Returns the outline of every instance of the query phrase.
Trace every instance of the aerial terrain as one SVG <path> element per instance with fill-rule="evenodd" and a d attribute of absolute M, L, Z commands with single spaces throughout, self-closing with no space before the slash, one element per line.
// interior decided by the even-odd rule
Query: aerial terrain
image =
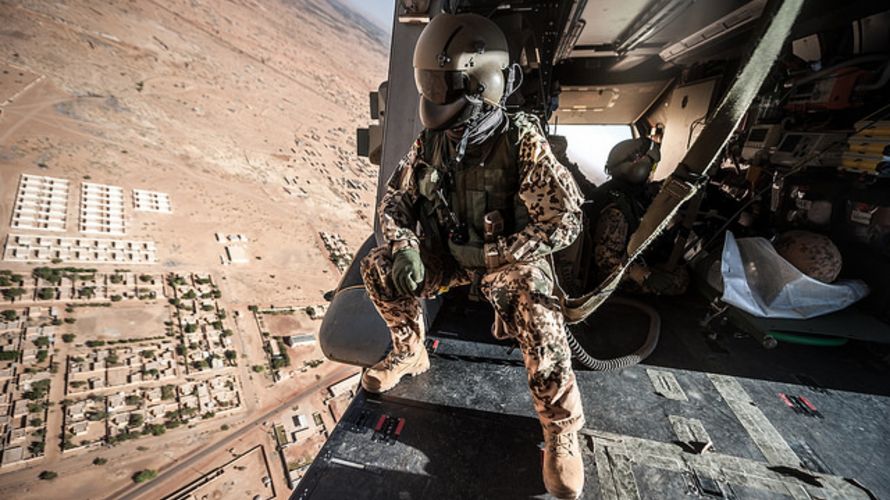
<path fill-rule="evenodd" d="M 357 369 L 324 360 L 314 338 L 325 309 L 324 293 L 335 287 L 353 251 L 371 234 L 377 169 L 355 154 L 355 128 L 368 122 L 368 95 L 386 76 L 389 38 L 385 32 L 340 1 L 285 0 L 212 2 L 195 0 L 50 2 L 0 0 L 0 391 L 0 498 L 285 498 L 354 394 Z"/>

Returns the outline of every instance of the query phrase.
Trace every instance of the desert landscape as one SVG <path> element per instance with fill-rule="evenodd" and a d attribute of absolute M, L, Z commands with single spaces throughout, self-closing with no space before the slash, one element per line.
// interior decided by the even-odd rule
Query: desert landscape
<path fill-rule="evenodd" d="M 140 2 L 0 2 L 0 244 L 0 314 L 0 498 L 285 498 L 350 400 L 358 370 L 324 360 L 314 337 L 324 313 L 324 293 L 335 287 L 349 255 L 371 234 L 377 170 L 355 154 L 355 128 L 368 122 L 367 94 L 386 77 L 388 34 L 344 3 L 288 0 L 218 2 L 161 0 Z"/>

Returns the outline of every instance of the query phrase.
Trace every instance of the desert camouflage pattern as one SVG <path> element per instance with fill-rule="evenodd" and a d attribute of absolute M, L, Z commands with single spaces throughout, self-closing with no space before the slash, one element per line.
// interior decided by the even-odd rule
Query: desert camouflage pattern
<path fill-rule="evenodd" d="M 420 299 L 431 297 L 452 287 L 478 282 L 483 296 L 492 304 L 496 312 L 495 335 L 515 339 L 520 345 L 528 375 L 528 381 L 534 406 L 545 429 L 554 433 L 577 431 L 584 425 L 583 411 L 574 373 L 559 299 L 555 296 L 553 275 L 546 256 L 571 244 L 580 233 L 582 197 L 571 175 L 554 157 L 536 118 L 520 113 L 509 117 L 519 129 L 518 159 L 521 178 L 518 197 L 528 209 L 529 223 L 516 233 L 499 237 L 495 244 L 503 264 L 493 268 L 476 270 L 456 269 L 447 273 L 427 264 L 433 260 L 425 255 L 416 232 L 417 216 L 413 210 L 419 195 L 414 170 L 425 146 L 419 138 L 404 158 L 389 183 L 378 210 L 380 227 L 386 243 L 370 252 L 360 265 L 368 295 L 391 330 L 394 357 L 423 348 L 425 328 Z M 393 253 L 407 247 L 418 249 L 426 266 L 425 281 L 416 296 L 399 296 L 389 280 Z"/>
<path fill-rule="evenodd" d="M 837 247 L 827 236 L 807 231 L 794 230 L 784 233 L 776 238 L 774 246 L 777 253 L 803 273 L 812 278 L 827 283 L 831 283 L 835 281 L 840 273 L 843 264 L 841 254 Z"/>
<path fill-rule="evenodd" d="M 594 231 L 594 256 L 597 269 L 597 278 L 601 281 L 606 279 L 623 265 L 627 259 L 627 245 L 629 237 L 629 224 L 621 210 L 612 206 L 605 208 L 599 216 Z M 689 283 L 689 274 L 682 266 L 670 271 L 670 281 L 668 285 L 655 289 L 642 278 L 652 271 L 643 260 L 639 259 L 631 263 L 618 288 L 626 293 L 645 294 L 675 295 L 684 293 Z M 667 272 L 662 268 L 659 272 Z"/>
<path fill-rule="evenodd" d="M 565 325 L 559 302 L 553 293 L 554 284 L 549 265 L 543 259 L 532 263 L 511 263 L 490 271 L 475 271 L 457 270 L 451 275 L 427 275 L 418 296 L 399 296 L 388 279 L 392 264 L 392 257 L 388 248 L 381 246 L 371 251 L 361 263 L 361 270 L 369 297 L 391 330 L 393 349 L 389 356 L 393 363 L 424 348 L 425 327 L 420 298 L 431 298 L 444 289 L 469 284 L 477 278 L 481 279 L 480 291 L 496 310 L 498 326 L 495 330 L 500 338 L 513 338 L 519 343 L 528 373 L 528 382 L 533 402 L 542 424 L 549 432 L 559 433 L 578 430 L 583 426 L 584 420 L 580 397 L 571 365 L 571 355 L 565 334 Z"/>
<path fill-rule="evenodd" d="M 574 242 L 581 230 L 581 206 L 583 198 L 570 172 L 556 160 L 535 116 L 520 112 L 509 116 L 513 126 L 518 128 L 518 161 L 522 179 L 519 188 L 519 197 L 529 213 L 529 223 L 521 230 L 513 234 L 499 237 L 496 245 L 503 262 L 530 262 L 562 249 Z M 419 240 L 414 230 L 417 224 L 417 215 L 414 211 L 419 195 L 416 176 L 418 160 L 423 157 L 424 146 L 421 135 L 414 143 L 393 174 L 378 208 L 379 226 L 384 240 L 390 244 L 393 252 L 406 247 L 419 248 Z"/>

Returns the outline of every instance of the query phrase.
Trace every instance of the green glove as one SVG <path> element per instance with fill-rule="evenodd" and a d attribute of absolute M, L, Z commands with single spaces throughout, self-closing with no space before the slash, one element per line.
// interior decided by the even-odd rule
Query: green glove
<path fill-rule="evenodd" d="M 472 243 L 464 245 L 453 243 L 449 238 L 449 249 L 451 254 L 461 267 L 465 269 L 480 268 L 485 268 L 486 266 L 484 255 L 483 248 Z"/>
<path fill-rule="evenodd" d="M 396 253 L 393 262 L 391 278 L 394 288 L 399 295 L 408 296 L 413 295 L 423 281 L 425 269 L 418 251 L 412 248 L 406 248 Z"/>

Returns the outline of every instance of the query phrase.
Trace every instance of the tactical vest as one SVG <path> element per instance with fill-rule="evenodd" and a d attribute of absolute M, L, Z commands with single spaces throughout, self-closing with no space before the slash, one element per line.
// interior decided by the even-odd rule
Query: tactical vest
<path fill-rule="evenodd" d="M 594 252 L 593 245 L 599 219 L 604 211 L 611 208 L 615 208 L 619 210 L 628 225 L 627 238 L 631 235 L 638 227 L 645 208 L 636 200 L 634 195 L 627 186 L 612 179 L 596 188 L 590 201 L 583 206 L 584 216 L 587 221 L 585 225 L 585 236 L 590 243 L 590 252 Z M 602 270 L 597 267 L 596 259 L 590 258 L 587 276 L 593 277 L 595 283 L 585 283 L 585 289 L 590 289 L 591 285 L 598 284 L 601 277 Z"/>
<path fill-rule="evenodd" d="M 592 203 L 588 204 L 584 214 L 588 216 L 590 229 L 594 229 L 602 212 L 609 208 L 616 208 L 621 212 L 628 224 L 628 236 L 634 232 L 638 227 L 644 211 L 643 205 L 636 200 L 633 193 L 627 190 L 625 186 L 617 182 L 613 179 L 596 188 L 593 194 Z"/>
<path fill-rule="evenodd" d="M 483 218 L 488 212 L 499 211 L 504 220 L 504 235 L 514 234 L 524 228 L 528 221 L 528 213 L 524 203 L 517 197 L 521 180 L 518 156 L 518 129 L 510 121 L 506 132 L 495 138 L 491 144 L 468 150 L 463 160 L 452 168 L 447 165 L 447 160 L 450 156 L 448 140 L 442 132 L 424 132 L 422 160 L 440 172 L 442 180 L 442 189 L 450 209 L 459 220 L 466 223 L 479 242 L 484 234 Z M 447 247 L 447 231 L 436 211 L 442 207 L 437 202 L 421 198 L 419 210 L 419 221 L 424 230 L 424 244 L 430 250 L 442 252 Z"/>

